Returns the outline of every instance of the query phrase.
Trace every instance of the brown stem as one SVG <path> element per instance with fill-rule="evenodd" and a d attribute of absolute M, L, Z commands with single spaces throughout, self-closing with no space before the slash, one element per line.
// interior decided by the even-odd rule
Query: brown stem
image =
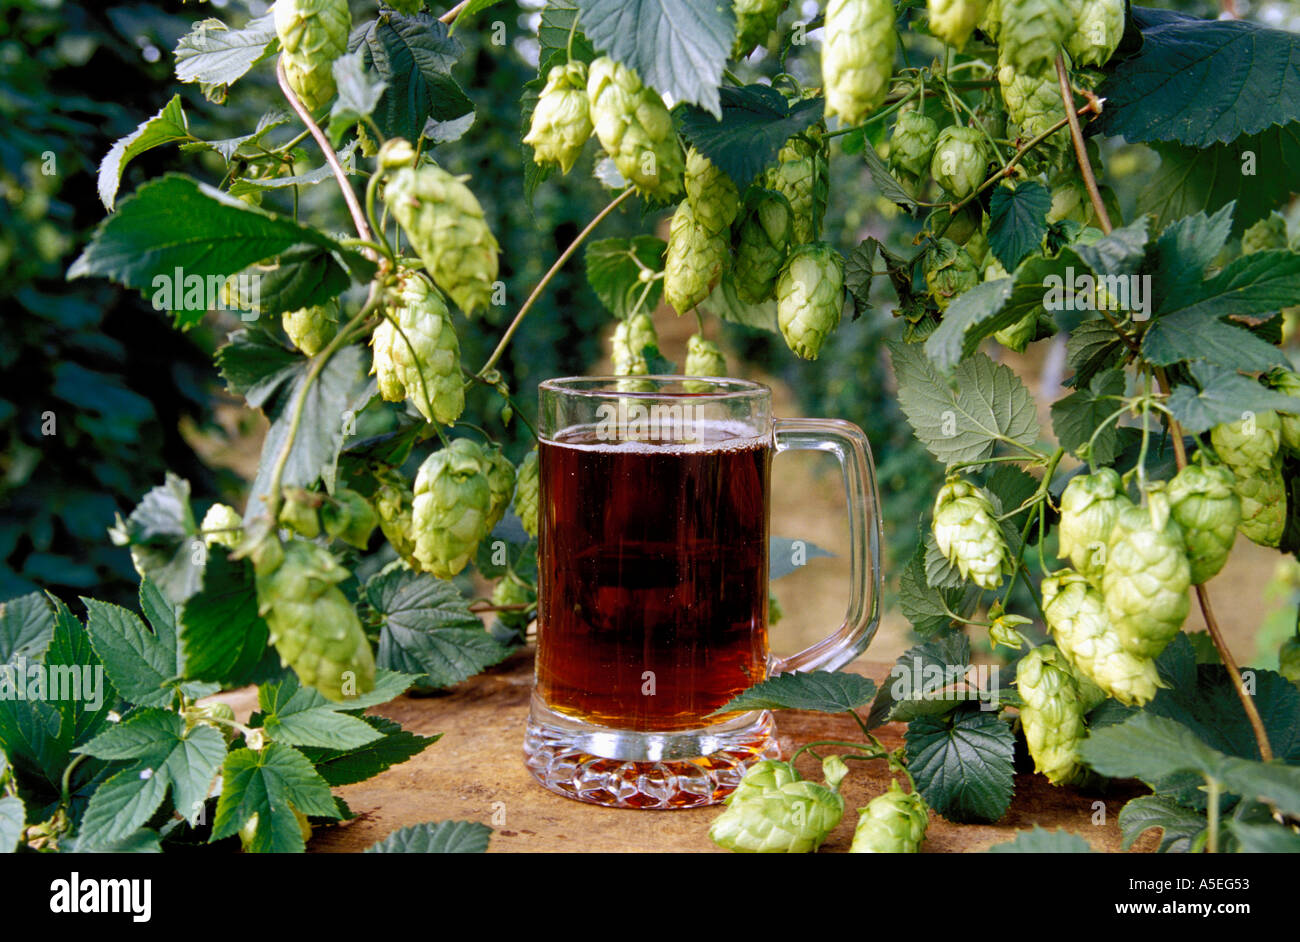
<path fill-rule="evenodd" d="M 448 11 L 439 17 L 439 21 L 445 24 L 452 22 L 464 7 L 468 6 L 469 0 L 462 0 L 454 6 Z"/>
<path fill-rule="evenodd" d="M 1239 667 L 1233 657 L 1215 617 L 1206 587 L 1202 584 L 1195 586 L 1198 603 L 1211 638 L 1232 682 L 1250 723 L 1262 760 L 1266 762 L 1273 760 L 1273 754 L 1264 725 L 1251 694 L 1246 691 Z M 1180 424 L 1174 418 L 1168 417 L 1169 431 L 1174 443 L 1176 465 L 1181 470 L 1187 463 Z M 1156 368 L 1155 375 L 1162 392 L 1167 395 L 1171 389 L 1164 369 Z"/>
<path fill-rule="evenodd" d="M 278 62 L 276 72 L 278 81 L 281 89 L 288 102 L 299 118 L 305 125 L 319 146 L 339 185 L 358 234 L 362 240 L 369 242 L 374 240 L 359 201 L 341 165 L 333 148 L 322 130 L 314 121 L 309 112 L 289 85 L 282 62 Z M 373 259 L 378 257 L 372 250 L 365 249 L 366 254 Z"/>
<path fill-rule="evenodd" d="M 1058 53 L 1055 62 L 1063 105 L 1065 110 L 1078 163 L 1097 218 L 1104 233 L 1109 234 L 1112 230 L 1111 222 L 1101 197 L 1094 173 L 1087 155 L 1085 143 L 1075 107 L 1067 71 L 1062 54 Z"/>

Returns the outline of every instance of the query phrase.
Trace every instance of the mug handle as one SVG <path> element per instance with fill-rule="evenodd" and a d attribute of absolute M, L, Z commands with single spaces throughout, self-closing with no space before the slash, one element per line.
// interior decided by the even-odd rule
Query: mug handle
<path fill-rule="evenodd" d="M 847 501 L 850 542 L 850 595 L 845 620 L 835 633 L 806 649 L 784 659 L 771 658 L 769 675 L 810 670 L 835 670 L 849 663 L 866 650 L 879 625 L 882 581 L 880 562 L 881 526 L 879 511 L 880 506 L 870 445 L 863 431 L 854 424 L 840 420 L 796 418 L 775 420 L 776 454 L 797 450 L 823 451 L 834 454 L 841 467 Z"/>

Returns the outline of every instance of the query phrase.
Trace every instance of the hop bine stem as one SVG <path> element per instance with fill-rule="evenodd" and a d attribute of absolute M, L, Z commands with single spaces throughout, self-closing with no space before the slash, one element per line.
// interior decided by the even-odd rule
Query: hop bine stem
<path fill-rule="evenodd" d="M 1067 70 L 1062 55 L 1058 53 L 1055 60 L 1055 65 L 1060 86 L 1063 105 L 1065 110 L 1076 155 L 1083 179 L 1099 223 L 1104 233 L 1109 234 L 1112 230 L 1112 225 L 1102 199 L 1087 152 L 1074 103 Z"/>

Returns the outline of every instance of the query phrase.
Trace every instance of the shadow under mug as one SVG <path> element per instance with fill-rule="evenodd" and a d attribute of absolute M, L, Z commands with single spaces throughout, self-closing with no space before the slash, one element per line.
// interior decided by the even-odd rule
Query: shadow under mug
<path fill-rule="evenodd" d="M 869 442 L 858 426 L 831 419 L 773 419 L 770 389 L 762 384 L 721 378 L 650 376 L 554 379 L 540 384 L 538 607 L 536 671 L 524 748 L 527 767 L 545 787 L 571 798 L 616 807 L 667 809 L 716 804 L 734 789 L 752 762 L 779 756 L 773 718 L 768 710 L 719 713 L 739 692 L 777 673 L 840 668 L 864 652 L 878 627 L 881 588 L 879 503 Z M 841 465 L 848 512 L 851 582 L 847 617 L 833 634 L 791 658 L 774 658 L 768 644 L 770 470 L 773 456 L 792 449 L 833 453 Z"/>

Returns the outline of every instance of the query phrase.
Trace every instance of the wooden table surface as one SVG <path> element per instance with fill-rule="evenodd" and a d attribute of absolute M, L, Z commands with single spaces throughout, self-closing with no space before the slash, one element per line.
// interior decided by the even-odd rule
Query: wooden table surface
<path fill-rule="evenodd" d="M 489 852 L 722 852 L 707 836 L 718 807 L 673 811 L 639 811 L 604 808 L 563 798 L 539 786 L 522 764 L 522 742 L 532 680 L 532 652 L 527 650 L 443 695 L 400 698 L 373 710 L 420 734 L 443 733 L 442 738 L 415 758 L 368 781 L 338 789 L 357 817 L 338 826 L 318 828 L 308 848 L 313 852 L 356 852 L 408 824 L 449 819 L 477 820 L 494 827 Z M 1136 786 L 1101 796 L 1050 786 L 1041 775 L 1016 775 L 1016 796 L 1008 812 L 995 825 L 952 824 L 932 813 L 923 853 L 980 852 L 1036 824 L 1081 833 L 1097 851 L 1119 851 L 1121 839 L 1116 817 L 1124 802 L 1141 790 Z M 887 788 L 890 775 L 884 762 L 857 763 L 843 786 L 847 814 L 822 848 L 823 853 L 848 850 L 860 807 Z M 783 710 L 776 714 L 782 755 L 789 756 L 800 744 L 817 739 L 860 740 L 860 733 L 849 718 Z M 892 749 L 901 743 L 904 726 L 892 723 L 877 732 L 884 746 Z M 850 668 L 880 681 L 888 675 L 888 664 L 863 663 Z M 806 753 L 798 763 L 801 774 L 820 781 L 820 765 Z M 1153 850 L 1157 832 L 1147 832 L 1133 849 Z"/>

